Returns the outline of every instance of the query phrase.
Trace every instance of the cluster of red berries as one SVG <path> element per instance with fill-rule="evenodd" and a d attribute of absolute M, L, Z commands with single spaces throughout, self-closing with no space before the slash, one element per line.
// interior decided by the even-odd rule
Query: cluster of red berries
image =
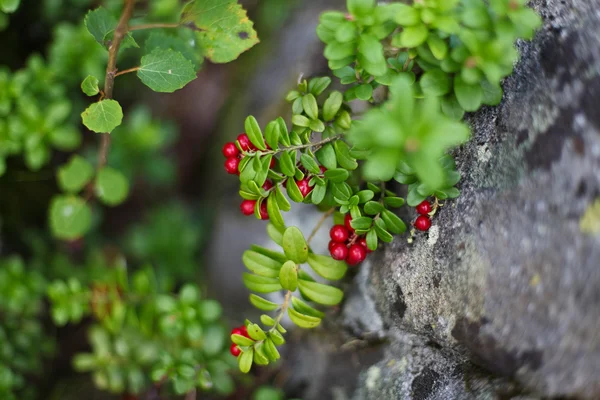
<path fill-rule="evenodd" d="M 248 338 L 251 339 L 251 338 L 248 333 L 247 330 L 246 326 L 242 325 L 233 329 L 231 332 L 232 335 L 237 334 Z M 241 349 L 234 342 L 230 347 L 230 352 L 233 356 L 238 357 L 241 353 Z"/>
<path fill-rule="evenodd" d="M 430 201 L 425 200 L 416 206 L 416 210 L 419 215 L 413 224 L 416 229 L 420 231 L 427 231 L 431 226 L 431 220 L 428 214 L 432 212 L 432 207 Z"/>
<path fill-rule="evenodd" d="M 332 257 L 336 260 L 345 260 L 348 265 L 356 265 L 365 260 L 367 254 L 371 252 L 367 246 L 366 240 L 364 236 L 357 235 L 351 225 L 351 218 L 350 214 L 346 214 L 344 221 L 344 225 L 335 225 L 331 228 L 330 233 L 329 251 Z"/>

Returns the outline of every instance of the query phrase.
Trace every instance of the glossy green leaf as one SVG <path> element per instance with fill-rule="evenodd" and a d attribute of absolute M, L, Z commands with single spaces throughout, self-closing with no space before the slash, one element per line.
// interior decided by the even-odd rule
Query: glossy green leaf
<path fill-rule="evenodd" d="M 330 94 L 323 104 L 323 108 L 322 112 L 324 121 L 329 121 L 333 120 L 340 109 L 343 102 L 343 95 L 338 91 L 334 91 L 330 93 Z"/>
<path fill-rule="evenodd" d="M 293 323 L 302 328 L 311 329 L 309 328 L 314 328 L 320 325 L 321 319 L 316 317 L 302 314 L 291 308 L 288 308 L 288 315 Z"/>
<path fill-rule="evenodd" d="M 83 124 L 90 130 L 99 133 L 109 133 L 122 123 L 123 113 L 120 104 L 114 100 L 104 100 L 91 104 L 81 115 Z"/>
<path fill-rule="evenodd" d="M 265 132 L 264 136 L 266 142 L 271 149 L 277 149 L 279 141 L 280 135 L 277 121 L 270 121 L 265 128 Z"/>
<path fill-rule="evenodd" d="M 271 311 L 275 310 L 280 307 L 279 306 L 278 304 L 274 303 L 254 294 L 250 294 L 249 301 L 257 308 L 264 311 Z"/>
<path fill-rule="evenodd" d="M 252 339 L 257 340 L 257 341 L 266 339 L 266 335 L 264 331 L 256 324 L 248 324 L 247 326 L 247 330 L 248 334 Z"/>
<path fill-rule="evenodd" d="M 104 47 L 108 48 L 113 37 L 114 31 L 117 26 L 118 21 L 108 10 L 102 7 L 99 7 L 88 12 L 84 20 L 85 25 L 90 34 L 94 37 L 96 41 Z M 139 47 L 129 32 L 123 40 L 121 44 L 122 49 L 130 47 Z"/>
<path fill-rule="evenodd" d="M 370 201 L 365 204 L 364 208 L 365 212 L 369 215 L 375 215 L 383 211 L 384 207 L 378 202 L 372 201 Z"/>
<path fill-rule="evenodd" d="M 238 364 L 239 368 L 242 373 L 248 373 L 250 370 L 253 362 L 254 354 L 254 350 L 253 348 L 249 348 L 248 350 L 242 352 L 238 357 Z"/>
<path fill-rule="evenodd" d="M 302 103 L 305 114 L 306 113 L 309 118 L 313 120 L 318 118 L 318 107 L 316 99 L 312 93 L 311 93 L 304 95 L 302 98 Z"/>
<path fill-rule="evenodd" d="M 310 194 L 311 198 L 311 202 L 314 204 L 320 204 L 323 200 L 325 197 L 327 190 L 326 186 L 324 185 L 316 185 L 313 189 Z"/>
<path fill-rule="evenodd" d="M 286 229 L 283 235 L 282 242 L 282 247 L 287 257 L 291 260 L 298 264 L 302 264 L 308 260 L 308 246 L 301 231 L 296 227 L 293 226 Z"/>
<path fill-rule="evenodd" d="M 297 266 L 295 262 L 290 260 L 283 264 L 279 274 L 279 279 L 282 287 L 287 290 L 295 291 L 297 287 L 298 276 L 297 271 Z"/>
<path fill-rule="evenodd" d="M 358 166 L 357 161 L 350 155 L 350 151 L 348 146 L 345 142 L 341 140 L 336 140 L 333 144 L 337 161 L 340 166 L 345 169 L 350 171 L 355 170 Z"/>
<path fill-rule="evenodd" d="M 242 260 L 244 264 L 249 270 L 258 275 L 268 277 L 274 278 L 279 276 L 279 271 L 282 265 L 281 262 L 265 255 L 259 253 L 255 251 L 247 250 L 242 254 Z"/>
<path fill-rule="evenodd" d="M 20 4 L 20 0 L 0 0 L 0 10 L 5 13 L 11 13 L 15 12 L 18 8 Z"/>
<path fill-rule="evenodd" d="M 426 96 L 442 96 L 446 94 L 450 91 L 450 84 L 451 86 L 450 77 L 446 73 L 439 69 L 433 69 L 424 73 L 419 82 L 421 88 L 423 92 Z"/>
<path fill-rule="evenodd" d="M 282 289 L 278 279 L 259 276 L 247 273 L 243 273 L 243 280 L 246 287 L 251 290 L 260 293 L 269 293 L 277 291 Z"/>
<path fill-rule="evenodd" d="M 321 173 L 318 165 L 314 158 L 309 155 L 310 154 L 303 153 L 300 158 L 300 160 L 303 166 L 310 172 L 314 174 L 319 174 Z"/>
<path fill-rule="evenodd" d="M 279 166 L 283 174 L 289 177 L 294 177 L 296 170 L 296 150 L 290 151 L 285 151 L 281 153 L 279 161 Z"/>
<path fill-rule="evenodd" d="M 322 132 L 325 130 L 325 126 L 322 121 L 321 121 L 317 119 L 312 119 L 314 120 L 310 120 L 308 127 L 315 132 Z"/>
<path fill-rule="evenodd" d="M 406 231 L 406 226 L 404 222 L 396 215 L 392 212 L 387 209 L 382 212 L 381 216 L 386 225 L 388 230 L 395 234 L 400 234 Z"/>
<path fill-rule="evenodd" d="M 454 88 L 455 94 L 459 104 L 464 110 L 472 112 L 477 110 L 481 106 L 483 99 L 483 90 L 481 86 L 477 84 L 473 85 L 468 84 L 464 82 L 460 76 L 456 76 L 454 82 Z"/>
<path fill-rule="evenodd" d="M 403 206 L 405 202 L 403 198 L 399 197 L 385 197 L 384 200 L 384 204 L 389 207 L 396 208 Z"/>
<path fill-rule="evenodd" d="M 233 343 L 234 343 L 240 346 L 249 346 L 253 345 L 254 341 L 252 339 L 248 338 L 245 336 L 237 334 L 231 334 L 230 337 Z"/>
<path fill-rule="evenodd" d="M 386 226 L 383 220 L 376 220 L 375 222 L 374 229 L 379 239 L 387 243 L 392 242 L 393 238 L 393 236 L 386 230 Z"/>
<path fill-rule="evenodd" d="M 285 227 L 285 222 L 282 215 L 277 198 L 276 192 L 272 192 L 266 201 L 267 201 L 267 211 L 270 219 L 272 223 L 276 226 Z"/>
<path fill-rule="evenodd" d="M 342 278 L 346 273 L 347 267 L 346 263 L 342 261 L 338 261 L 328 256 L 311 253 L 308 256 L 308 263 L 315 272 L 324 278 L 330 280 L 338 280 Z"/>
<path fill-rule="evenodd" d="M 266 150 L 266 147 L 260 127 L 255 117 L 253 116 L 248 116 L 245 121 L 244 125 L 246 133 L 251 142 L 260 150 Z"/>
<path fill-rule="evenodd" d="M 141 58 L 141 64 L 136 74 L 144 84 L 156 92 L 163 92 L 170 93 L 182 88 L 188 83 L 196 78 L 196 72 L 193 64 L 180 52 L 169 49 L 156 48 L 146 55 Z"/>
<path fill-rule="evenodd" d="M 281 345 L 285 343 L 285 340 L 281 334 L 281 333 L 276 330 L 270 330 L 269 332 L 269 336 L 272 341 L 273 341 L 275 345 Z"/>
<path fill-rule="evenodd" d="M 271 338 L 267 338 L 264 343 L 264 349 L 265 353 L 270 360 L 272 361 L 276 361 L 280 358 L 280 354 Z M 255 399 L 258 400 L 260 399 Z"/>
<path fill-rule="evenodd" d="M 373 251 L 377 250 L 378 242 L 378 238 L 376 233 L 374 229 L 369 230 L 369 231 L 366 236 L 366 240 L 367 246 L 369 250 Z"/>
<path fill-rule="evenodd" d="M 324 174 L 326 178 L 333 182 L 338 183 L 344 182 L 348 179 L 349 175 L 348 171 L 346 169 L 340 168 L 337 168 L 333 169 L 328 169 Z"/>
<path fill-rule="evenodd" d="M 53 235 L 59 239 L 68 240 L 74 240 L 84 235 L 90 229 L 91 223 L 91 211 L 89 207 L 83 199 L 75 196 L 57 196 L 52 199 L 49 211 L 49 215 L 50 227 Z"/>
<path fill-rule="evenodd" d="M 399 39 L 402 46 L 409 48 L 414 48 L 422 44 L 427 40 L 428 36 L 428 28 L 422 24 L 411 26 L 404 28 L 400 35 Z"/>
<path fill-rule="evenodd" d="M 340 289 L 327 285 L 315 282 L 308 281 L 303 279 L 299 279 L 298 284 L 301 293 L 306 297 L 317 303 L 324 305 L 335 305 L 340 303 L 343 297 L 343 293 Z"/>
<path fill-rule="evenodd" d="M 129 193 L 129 184 L 125 176 L 117 170 L 110 167 L 103 167 L 98 173 L 94 185 L 94 190 L 100 201 L 109 206 L 114 206 L 123 202 L 127 197 Z"/>
<path fill-rule="evenodd" d="M 295 201 L 296 202 L 302 202 L 304 199 L 301 192 L 300 191 L 295 180 L 293 179 L 288 179 L 286 185 L 287 193 L 291 200 Z"/>
<path fill-rule="evenodd" d="M 76 193 L 83 189 L 87 183 L 89 183 L 93 176 L 94 172 L 94 168 L 90 163 L 80 156 L 75 155 L 70 158 L 69 162 L 59 168 L 57 173 L 58 183 L 62 190 L 71 193 Z"/>
<path fill-rule="evenodd" d="M 315 96 L 319 96 L 331 83 L 331 78 L 327 77 L 319 77 L 315 78 L 312 78 L 308 83 L 308 91 L 314 95 Z"/>
<path fill-rule="evenodd" d="M 81 86 L 81 90 L 88 96 L 93 96 L 99 93 L 99 89 L 98 85 L 99 83 L 98 79 L 94 76 L 89 75 L 82 81 Z"/>
<path fill-rule="evenodd" d="M 292 305 L 295 310 L 303 314 L 319 318 L 324 318 L 325 314 L 309 305 L 298 297 L 292 297 Z"/>
<path fill-rule="evenodd" d="M 328 143 L 318 150 L 315 154 L 319 163 L 329 170 L 331 169 L 335 169 L 337 166 L 336 154 L 332 144 Z"/>

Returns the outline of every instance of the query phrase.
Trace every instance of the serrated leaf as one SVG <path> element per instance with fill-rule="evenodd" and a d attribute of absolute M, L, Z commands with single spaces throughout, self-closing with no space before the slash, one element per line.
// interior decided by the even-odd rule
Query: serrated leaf
<path fill-rule="evenodd" d="M 253 348 L 249 348 L 248 350 L 241 352 L 243 353 L 238 356 L 238 364 L 239 368 L 242 373 L 248 373 L 250 370 L 252 366 L 254 355 L 254 350 Z"/>
<path fill-rule="evenodd" d="M 200 53 L 198 53 L 194 46 L 188 38 L 186 38 L 170 34 L 163 31 L 152 31 L 149 35 L 144 44 L 145 52 L 149 53 L 158 48 L 167 50 L 168 48 L 179 52 L 193 64 L 195 70 L 199 70 L 198 69 L 203 60 Z"/>
<path fill-rule="evenodd" d="M 136 74 L 144 84 L 156 92 L 161 92 L 170 93 L 182 88 L 188 83 L 196 78 L 196 72 L 193 64 L 180 52 L 169 49 L 156 48 L 141 58 L 141 64 Z"/>
<path fill-rule="evenodd" d="M 264 311 L 271 311 L 275 310 L 280 307 L 279 306 L 278 304 L 274 303 L 254 294 L 250 294 L 249 299 L 252 304 L 257 308 Z"/>
<path fill-rule="evenodd" d="M 94 76 L 89 75 L 82 81 L 81 86 L 81 91 L 88 96 L 93 96 L 99 93 L 99 89 L 98 85 L 99 83 L 98 79 Z"/>
<path fill-rule="evenodd" d="M 87 183 L 89 183 L 92 178 L 94 173 L 94 167 L 81 156 L 75 155 L 71 157 L 68 163 L 60 167 L 57 175 L 58 179 L 58 183 L 62 190 L 71 193 L 76 193 L 83 189 Z"/>
<path fill-rule="evenodd" d="M 297 286 L 298 275 L 297 270 L 297 266 L 295 262 L 290 260 L 283 264 L 279 274 L 279 279 L 282 287 L 287 290 L 294 291 L 296 290 Z"/>
<path fill-rule="evenodd" d="M 55 237 L 65 240 L 71 240 L 76 239 L 84 235 L 89 229 L 91 225 L 91 211 L 89 207 L 83 199 L 75 196 L 57 196 L 52 199 L 49 210 L 49 220 L 52 233 Z"/>
<path fill-rule="evenodd" d="M 247 250 L 242 254 L 242 261 L 247 268 L 254 273 L 261 276 L 270 277 L 274 278 L 279 276 L 279 271 L 283 263 L 279 261 L 267 256 L 268 255 L 261 254 L 255 251 Z"/>
<path fill-rule="evenodd" d="M 98 172 L 94 186 L 94 190 L 98 198 L 106 205 L 113 206 L 120 204 L 126 199 L 129 192 L 129 184 L 125 176 L 117 170 L 110 167 L 104 167 Z"/>
<path fill-rule="evenodd" d="M 278 279 L 259 276 L 247 273 L 243 273 L 243 281 L 246 287 L 251 290 L 260 293 L 269 293 L 277 291 L 282 289 Z"/>
<path fill-rule="evenodd" d="M 304 296 L 319 304 L 332 306 L 340 303 L 343 297 L 343 293 L 340 289 L 327 285 L 315 282 L 308 281 L 303 279 L 299 279 L 298 284 L 300 290 L 303 295 Z"/>
<path fill-rule="evenodd" d="M 338 261 L 328 256 L 321 255 L 310 253 L 308 257 L 308 263 L 315 272 L 324 278 L 330 280 L 338 280 L 342 278 L 346 273 L 347 267 L 346 263 L 342 261 Z"/>
<path fill-rule="evenodd" d="M 184 8 L 181 17 L 181 23 L 191 25 L 195 28 L 199 47 L 203 49 L 206 57 L 215 63 L 225 63 L 235 60 L 243 52 L 249 49 L 259 42 L 256 32 L 253 28 L 253 22 L 247 17 L 246 12 L 235 0 L 198 0 L 189 2 Z"/>
<path fill-rule="evenodd" d="M 89 11 L 86 15 L 84 22 L 89 33 L 94 37 L 96 41 L 104 47 L 108 49 L 110 41 L 111 41 L 118 22 L 116 18 L 106 9 L 102 7 L 99 7 L 94 10 Z M 134 47 L 139 47 L 130 32 L 124 38 L 121 44 L 121 48 Z"/>
<path fill-rule="evenodd" d="M 286 229 L 283 235 L 282 242 L 282 247 L 287 257 L 291 260 L 298 264 L 301 264 L 307 261 L 308 257 L 308 246 L 301 231 L 296 227 L 293 226 Z"/>
<path fill-rule="evenodd" d="M 291 308 L 288 308 L 288 315 L 293 323 L 302 328 L 311 329 L 309 328 L 314 328 L 320 325 L 321 319 L 316 317 L 302 314 Z"/>
<path fill-rule="evenodd" d="M 109 133 L 122 123 L 123 114 L 121 106 L 117 101 L 111 99 L 109 100 L 104 100 L 91 104 L 81 115 L 83 124 L 90 130 L 97 133 Z"/>

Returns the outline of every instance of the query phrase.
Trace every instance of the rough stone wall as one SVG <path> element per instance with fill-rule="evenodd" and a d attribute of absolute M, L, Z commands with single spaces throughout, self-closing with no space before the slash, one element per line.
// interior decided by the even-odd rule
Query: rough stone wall
<path fill-rule="evenodd" d="M 390 361 L 403 354 L 422 369 L 409 380 L 398 366 L 388 368 L 381 362 L 365 371 L 355 398 L 435 399 L 440 398 L 493 398 L 489 391 L 442 394 L 457 384 L 451 377 L 462 375 L 451 366 L 469 360 L 497 376 L 511 378 L 533 395 L 600 399 L 600 236 L 581 233 L 579 222 L 584 212 L 600 194 L 600 1 L 535 1 L 534 5 L 546 22 L 532 43 L 518 43 L 522 57 L 514 72 L 504 83 L 505 96 L 501 106 L 484 109 L 468 118 L 474 134 L 472 140 L 457 152 L 457 163 L 463 177 L 460 198 L 443 207 L 428 234 L 419 236 L 412 245 L 400 238 L 372 257 L 369 273 L 364 277 L 367 296 L 374 300 L 392 342 Z M 425 357 L 435 368 L 423 364 L 414 358 L 430 351 L 432 343 L 446 357 Z M 407 349 L 399 349 L 409 333 L 422 342 Z M 492 389 L 494 382 L 490 374 L 484 385 Z M 429 390 L 414 390 L 415 386 L 428 386 Z"/>

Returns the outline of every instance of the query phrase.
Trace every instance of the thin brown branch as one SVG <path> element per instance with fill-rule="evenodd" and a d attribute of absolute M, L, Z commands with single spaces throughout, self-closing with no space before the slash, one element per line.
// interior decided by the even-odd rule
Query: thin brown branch
<path fill-rule="evenodd" d="M 125 74 L 137 71 L 142 67 L 137 66 L 139 67 L 135 67 L 120 71 L 115 74 L 115 77 Z"/>
<path fill-rule="evenodd" d="M 331 214 L 336 210 L 333 206 L 331 209 L 324 213 L 313 229 L 307 240 L 307 244 L 311 244 L 310 243 L 322 225 Z"/>

